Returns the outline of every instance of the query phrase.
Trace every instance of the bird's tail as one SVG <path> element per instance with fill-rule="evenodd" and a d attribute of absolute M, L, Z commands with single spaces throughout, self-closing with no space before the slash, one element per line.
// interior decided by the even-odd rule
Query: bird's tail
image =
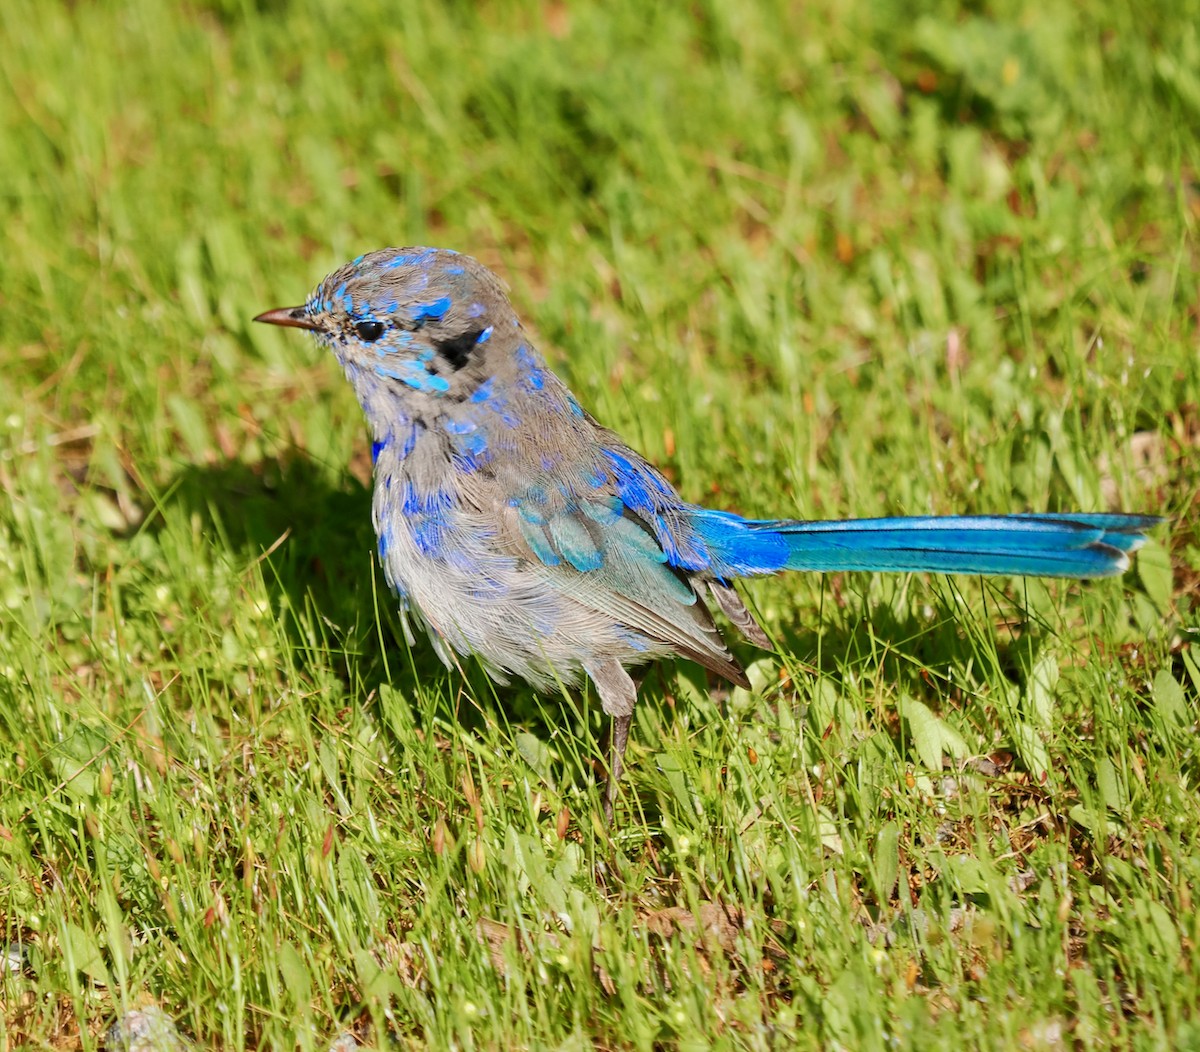
<path fill-rule="evenodd" d="M 701 525 L 701 531 L 720 561 L 725 561 L 733 575 L 767 573 L 785 569 L 816 571 L 903 571 L 1087 578 L 1119 575 L 1129 567 L 1128 555 L 1146 542 L 1145 531 L 1162 520 L 1151 516 L 1114 514 L 1026 514 L 991 516 L 910 517 L 836 521 L 747 521 L 717 513 Z"/>

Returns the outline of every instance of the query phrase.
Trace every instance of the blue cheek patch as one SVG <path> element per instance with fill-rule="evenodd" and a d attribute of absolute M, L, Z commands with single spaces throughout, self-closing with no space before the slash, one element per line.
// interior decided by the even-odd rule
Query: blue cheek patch
<path fill-rule="evenodd" d="M 442 394 L 449 390 L 449 383 L 445 378 L 429 374 L 425 374 L 425 385 L 424 390 L 430 393 Z"/>
<path fill-rule="evenodd" d="M 418 391 L 431 394 L 442 394 L 449 390 L 449 383 L 445 378 L 429 373 L 419 362 L 410 360 L 390 365 L 379 364 L 374 367 L 375 373 L 382 378 L 398 380 Z"/>

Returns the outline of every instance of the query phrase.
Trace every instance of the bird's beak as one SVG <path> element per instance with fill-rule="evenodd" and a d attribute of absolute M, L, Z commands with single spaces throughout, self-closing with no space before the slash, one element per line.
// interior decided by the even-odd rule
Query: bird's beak
<path fill-rule="evenodd" d="M 319 327 L 307 314 L 304 306 L 281 308 L 268 311 L 256 316 L 253 321 L 288 327 L 295 327 L 315 331 Z"/>

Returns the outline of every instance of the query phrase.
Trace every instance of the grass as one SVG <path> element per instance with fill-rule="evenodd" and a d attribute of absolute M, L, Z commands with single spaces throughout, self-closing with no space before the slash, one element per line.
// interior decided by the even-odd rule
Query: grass
<path fill-rule="evenodd" d="M 886 4 L 865 2 L 636 4 L 234 2 L 47 4 L 8 0 L 1 9 L 0 490 L 0 939 L 23 956 L 0 980 L 1 1048 L 88 1048 L 130 1006 L 157 1004 L 205 1048 L 322 1048 L 346 1029 L 376 1048 L 1184 1048 L 1200 1046 L 1200 802 L 1197 797 L 1200 325 L 1200 10 L 1195 3 Z M 760 517 L 1119 508 L 1170 515 L 1126 579 L 1092 584 L 792 575 L 746 589 L 780 646 L 775 656 L 740 647 L 756 689 L 728 691 L 685 663 L 652 671 L 642 693 L 614 838 L 598 825 L 598 709 L 489 683 L 474 666 L 447 672 L 423 641 L 409 652 L 372 554 L 367 439 L 351 390 L 305 340 L 248 322 L 261 309 L 299 301 L 326 271 L 365 249 L 426 242 L 471 251 L 505 275 L 520 310 L 584 404 L 668 471 L 687 497 Z"/>

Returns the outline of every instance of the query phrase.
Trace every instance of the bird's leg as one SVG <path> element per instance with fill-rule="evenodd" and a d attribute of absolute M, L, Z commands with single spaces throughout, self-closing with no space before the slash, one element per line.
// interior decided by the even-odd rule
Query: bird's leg
<path fill-rule="evenodd" d="M 633 709 L 637 694 L 637 686 L 618 660 L 612 656 L 590 659 L 583 664 L 585 670 L 596 686 L 603 710 L 612 717 L 609 747 L 610 771 L 603 808 L 606 820 L 611 825 L 619 781 L 624 765 L 624 757 L 628 740 Z"/>
<path fill-rule="evenodd" d="M 612 717 L 609 739 L 609 773 L 604 802 L 604 813 L 606 821 L 611 828 L 613 818 L 614 807 L 620 780 L 624 767 L 624 757 L 627 745 L 632 717 L 631 713 L 630 715 Z"/>

